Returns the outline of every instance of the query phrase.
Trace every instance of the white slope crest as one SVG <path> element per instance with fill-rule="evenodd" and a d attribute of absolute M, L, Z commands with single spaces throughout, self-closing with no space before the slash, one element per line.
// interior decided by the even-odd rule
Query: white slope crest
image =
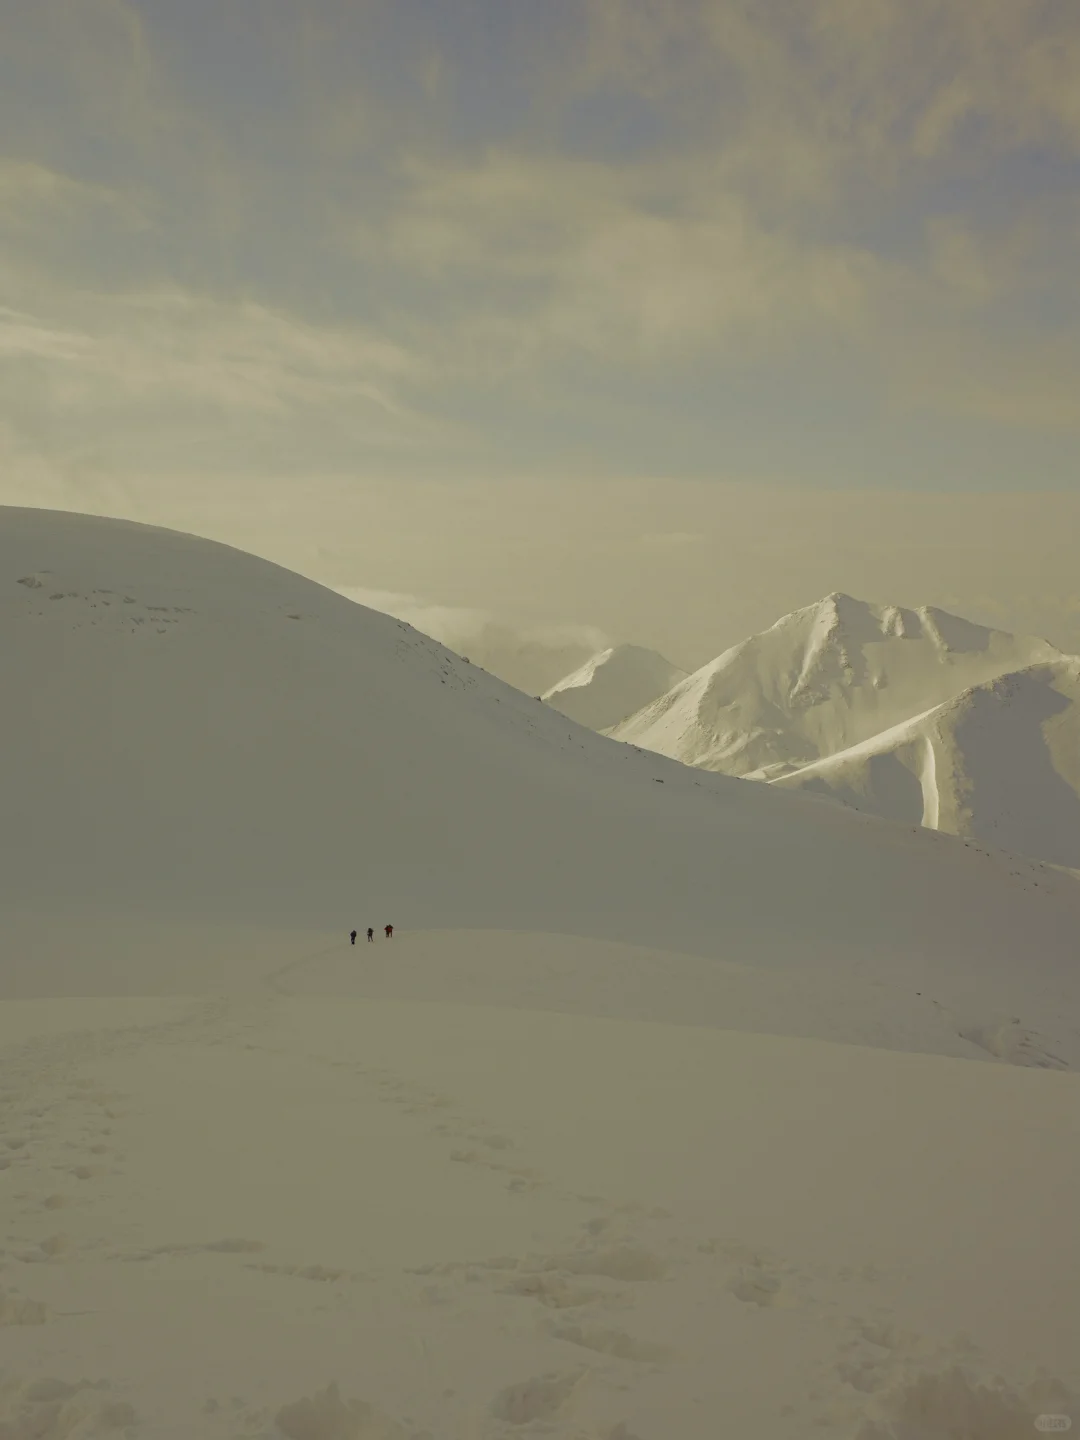
<path fill-rule="evenodd" d="M 601 651 L 544 693 L 541 697 L 546 704 L 591 729 L 602 730 L 611 727 L 669 689 L 687 676 L 687 672 L 674 665 L 656 651 L 631 644 L 622 644 Z"/>

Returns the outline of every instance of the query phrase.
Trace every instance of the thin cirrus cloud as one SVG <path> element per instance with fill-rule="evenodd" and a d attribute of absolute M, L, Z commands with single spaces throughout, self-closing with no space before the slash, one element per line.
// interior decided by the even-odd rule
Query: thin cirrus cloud
<path fill-rule="evenodd" d="M 1012 485 L 1019 463 L 1044 486 L 1074 484 L 1080 328 L 1074 257 L 1080 244 L 1080 11 L 1052 0 L 610 0 L 510 8 L 494 0 L 452 0 L 428 15 L 380 0 L 223 8 L 154 0 L 0 0 L 6 42 L 0 68 L 0 416 L 18 454 L 62 468 L 87 455 L 99 470 L 165 474 L 184 453 L 218 475 L 362 472 L 375 459 L 400 475 L 647 472 L 837 484 Z"/>
<path fill-rule="evenodd" d="M 51 449 L 110 439 L 112 452 L 151 465 L 193 443 L 197 446 L 231 423 L 268 440 L 275 437 L 328 454 L 366 447 L 394 450 L 431 442 L 436 428 L 397 397 L 400 380 L 411 371 L 413 360 L 401 346 L 353 327 L 317 326 L 254 302 L 219 300 L 182 291 L 163 290 L 107 296 L 79 293 L 52 302 L 56 316 L 0 309 L 0 365 L 9 375 L 8 397 L 23 433 L 49 436 Z M 233 441 L 232 464 L 245 469 L 243 435 Z M 228 456 L 227 435 L 218 436 L 219 454 Z"/>
<path fill-rule="evenodd" d="M 703 352 L 745 353 L 745 346 L 773 347 L 822 322 L 839 331 L 859 323 L 878 267 L 872 255 L 844 245 L 802 244 L 764 228 L 737 194 L 707 192 L 704 176 L 686 172 L 673 206 L 671 174 L 659 166 L 613 168 L 569 159 L 532 158 L 495 153 L 468 167 L 411 166 L 409 191 L 397 209 L 380 223 L 361 222 L 351 238 L 356 256 L 386 268 L 448 282 L 454 358 L 460 364 L 459 331 L 467 337 L 466 354 L 490 365 L 529 364 L 573 353 L 611 364 L 652 364 Z M 473 299 L 482 276 L 486 295 L 479 307 Z"/>

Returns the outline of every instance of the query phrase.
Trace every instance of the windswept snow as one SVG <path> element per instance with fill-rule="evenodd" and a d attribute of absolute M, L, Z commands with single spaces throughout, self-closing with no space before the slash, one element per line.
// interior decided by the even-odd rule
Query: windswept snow
<path fill-rule="evenodd" d="M 699 772 L 607 740 L 484 674 L 413 630 L 253 557 L 173 533 L 68 515 L 0 510 L 0 630 L 5 658 L 0 941 L 0 1434 L 18 1440 L 525 1440 L 710 1440 L 727 1433 L 763 1440 L 1018 1440 L 1080 1413 L 1075 1219 L 1078 1131 L 1080 883 L 1056 869 L 770 787 Z"/>
<path fill-rule="evenodd" d="M 859 810 L 975 838 L 994 846 L 1080 870 L 1080 660 L 1068 659 L 996 677 L 925 713 L 870 740 L 773 781 L 778 785 L 808 790 L 835 798 Z"/>
<path fill-rule="evenodd" d="M 615 737 L 702 768 L 739 776 L 760 771 L 766 778 L 840 752 L 1003 672 L 1062 658 L 1047 642 L 985 628 L 929 606 L 913 610 L 892 605 L 878 606 L 835 593 L 815 605 L 797 611 L 727 651 L 637 713 L 609 730 Z"/>
<path fill-rule="evenodd" d="M 672 664 L 656 651 L 629 644 L 623 644 L 603 651 L 590 658 L 585 664 L 547 691 L 542 697 L 545 703 L 572 719 L 595 730 L 603 730 L 615 725 L 686 678 L 687 673 Z"/>

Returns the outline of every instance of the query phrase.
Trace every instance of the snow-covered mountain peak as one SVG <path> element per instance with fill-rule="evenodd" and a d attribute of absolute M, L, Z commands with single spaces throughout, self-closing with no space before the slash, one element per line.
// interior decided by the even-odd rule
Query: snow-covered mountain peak
<path fill-rule="evenodd" d="M 616 737 L 696 765 L 737 775 L 807 764 L 856 744 L 1001 673 L 1061 657 L 1046 641 L 985 628 L 932 606 L 909 608 L 893 603 L 878 605 L 835 591 L 815 603 L 784 616 L 767 629 L 737 644 L 611 731 Z"/>
<path fill-rule="evenodd" d="M 935 606 L 925 605 L 912 608 L 893 603 L 877 604 L 840 592 L 833 592 L 814 604 L 799 609 L 781 618 L 761 635 L 782 635 L 801 638 L 812 648 L 831 646 L 843 651 L 850 651 L 886 640 L 928 641 L 940 653 L 982 653 L 989 647 L 993 636 L 1005 634 L 969 621 Z"/>

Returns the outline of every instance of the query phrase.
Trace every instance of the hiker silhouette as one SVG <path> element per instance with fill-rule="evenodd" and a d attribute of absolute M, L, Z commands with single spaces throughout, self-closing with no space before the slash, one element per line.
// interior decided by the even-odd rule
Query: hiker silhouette
<path fill-rule="evenodd" d="M 357 936 L 357 932 L 355 929 L 350 932 L 350 936 L 351 944 L 355 946 Z"/>
<path fill-rule="evenodd" d="M 389 925 L 384 926 L 386 938 L 392 937 L 393 931 L 393 925 Z"/>

